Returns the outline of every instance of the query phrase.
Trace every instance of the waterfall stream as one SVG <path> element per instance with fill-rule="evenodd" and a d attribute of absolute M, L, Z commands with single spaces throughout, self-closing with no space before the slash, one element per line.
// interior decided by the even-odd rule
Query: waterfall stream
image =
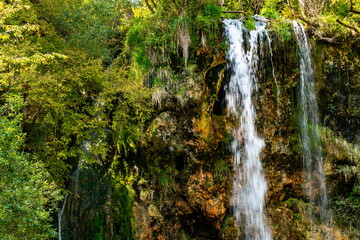
<path fill-rule="evenodd" d="M 65 208 L 67 201 L 67 196 L 65 196 L 65 197 L 62 208 L 61 209 L 59 213 L 58 214 L 58 240 L 62 240 L 62 217 L 64 213 Z"/>
<path fill-rule="evenodd" d="M 82 158 L 78 164 L 76 169 L 72 175 L 72 193 L 70 194 L 77 195 L 78 195 L 79 191 L 79 178 L 80 172 L 82 168 L 84 161 Z M 64 215 L 65 209 L 68 203 L 68 199 L 69 195 L 66 195 L 64 201 L 63 205 L 59 213 L 58 214 L 58 240 L 62 240 L 63 236 L 62 229 L 63 221 L 68 221 L 70 219 L 66 219 L 64 220 Z"/>
<path fill-rule="evenodd" d="M 316 99 L 314 75 L 312 66 L 311 53 L 307 37 L 303 25 L 298 22 L 293 21 L 292 25 L 295 33 L 298 44 L 298 52 L 300 60 L 300 77 L 299 116 L 299 122 L 301 130 L 301 135 L 303 155 L 303 162 L 306 182 L 305 183 L 305 194 L 313 205 L 318 205 L 320 208 L 320 216 L 322 221 L 325 222 L 327 218 L 327 197 L 325 179 L 324 173 L 322 165 L 323 165 L 321 143 L 319 129 L 319 122 L 318 107 Z"/>
<path fill-rule="evenodd" d="M 271 40 L 270 36 L 269 36 L 267 31 L 264 31 L 268 45 L 270 53 L 270 58 L 272 70 L 272 74 L 274 81 L 276 85 L 276 91 L 277 109 L 277 116 L 280 117 L 280 98 L 280 87 L 277 80 L 275 73 L 275 71 L 273 59 L 273 53 L 271 45 Z"/>
<path fill-rule="evenodd" d="M 75 170 L 73 171 L 71 180 L 69 184 L 69 192 L 65 199 L 61 210 L 58 215 L 59 223 L 59 240 L 82 239 L 100 239 L 99 236 L 105 236 L 105 231 L 104 226 L 109 215 L 108 209 L 106 205 L 111 199 L 111 186 L 107 168 L 104 167 L 100 161 L 100 156 L 94 153 L 94 149 L 100 141 L 99 138 L 93 137 L 95 138 L 83 141 L 80 154 L 79 155 L 79 161 Z"/>
<path fill-rule="evenodd" d="M 239 20 L 224 20 L 225 28 L 225 33 L 230 45 L 227 55 L 228 62 L 228 68 L 231 72 L 230 82 L 225 86 L 227 107 L 230 113 L 240 120 L 238 127 L 233 130 L 233 136 L 232 149 L 234 160 L 234 175 L 233 190 L 231 198 L 231 204 L 233 208 L 237 226 L 240 228 L 245 239 L 251 239 L 268 240 L 272 239 L 272 235 L 264 214 L 265 196 L 267 189 L 266 181 L 262 172 L 262 165 L 260 161 L 260 153 L 265 144 L 263 140 L 258 136 L 255 125 L 256 115 L 255 107 L 252 102 L 252 95 L 257 89 L 257 82 L 256 73 L 262 49 L 263 41 L 266 40 L 266 24 L 263 18 L 257 16 L 261 21 L 255 21 L 255 30 L 248 31 Z"/>

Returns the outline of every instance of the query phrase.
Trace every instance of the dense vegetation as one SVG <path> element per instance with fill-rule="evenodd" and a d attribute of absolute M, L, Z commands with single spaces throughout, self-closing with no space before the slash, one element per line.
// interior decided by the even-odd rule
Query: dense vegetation
<path fill-rule="evenodd" d="M 95 157 L 88 159 L 89 163 L 110 166 L 112 180 L 118 184 L 114 191 L 120 197 L 125 194 L 124 188 L 131 188 L 132 180 L 128 175 L 128 156 L 136 151 L 144 133 L 144 127 L 171 95 L 180 108 L 188 101 L 186 94 L 192 87 L 189 81 L 204 81 L 208 67 L 218 64 L 215 60 L 208 65 L 206 56 L 223 52 L 226 47 L 222 40 L 221 18 L 240 17 L 251 27 L 251 15 L 260 13 L 271 20 L 271 29 L 280 32 L 285 39 L 291 39 L 290 20 L 297 19 L 304 22 L 316 40 L 334 44 L 342 42 L 350 43 L 360 40 L 359 20 L 360 2 L 348 0 L 321 0 L 301 1 L 261 0 L 227 1 L 223 3 L 211 0 L 202 1 L 156 0 L 132 1 L 119 0 L 0 0 L 0 174 L 0 239 L 49 239 L 57 236 L 51 214 L 59 210 L 57 204 L 67 192 L 71 175 L 78 163 L 85 141 L 93 141 L 91 152 Z M 356 217 L 360 204 L 360 183 L 358 153 L 354 153 L 354 157 L 341 171 L 357 179 L 350 194 L 337 198 L 334 203 L 342 220 L 353 219 L 353 225 L 359 228 L 360 224 Z M 161 170 L 161 164 L 152 160 L 148 178 L 156 179 L 166 192 L 170 185 L 167 175 L 171 175 L 171 169 Z M 131 226 L 125 226 L 127 233 L 131 239 Z M 130 209 L 127 202 L 118 210 Z M 218 163 L 220 175 L 224 166 Z"/>

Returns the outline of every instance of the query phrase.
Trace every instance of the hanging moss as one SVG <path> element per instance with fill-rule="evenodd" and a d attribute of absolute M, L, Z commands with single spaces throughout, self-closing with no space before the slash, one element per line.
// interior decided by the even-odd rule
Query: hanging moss
<path fill-rule="evenodd" d="M 112 206 L 114 213 L 114 223 L 116 231 L 114 239 L 126 240 L 130 240 L 134 239 L 134 228 L 133 205 L 134 199 L 133 195 L 132 190 L 129 190 L 129 187 L 122 183 L 115 184 L 112 196 L 113 201 Z"/>

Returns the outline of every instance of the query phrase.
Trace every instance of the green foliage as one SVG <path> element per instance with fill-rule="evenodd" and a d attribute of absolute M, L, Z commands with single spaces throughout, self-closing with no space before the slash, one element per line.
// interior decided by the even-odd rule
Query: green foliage
<path fill-rule="evenodd" d="M 103 240 L 104 230 L 103 224 L 100 219 L 98 215 L 94 220 L 93 223 L 94 228 L 97 229 L 98 229 L 98 231 L 92 239 L 93 240 Z"/>
<path fill-rule="evenodd" d="M 152 113 L 150 97 L 151 90 L 144 86 L 142 77 L 138 71 L 131 69 L 124 68 L 122 69 L 118 66 L 114 65 L 107 73 L 108 77 L 107 81 L 104 81 L 105 87 L 100 96 L 100 101 L 109 108 L 112 109 L 110 126 L 112 130 L 112 137 L 113 141 L 112 143 L 115 147 L 117 156 L 126 156 L 129 151 L 135 151 L 142 132 L 145 121 L 149 119 Z"/>
<path fill-rule="evenodd" d="M 99 58 L 103 56 L 105 63 L 110 63 L 111 59 L 111 55 L 110 48 L 108 48 L 109 40 L 115 36 L 115 28 L 114 20 L 120 17 L 116 11 L 117 3 L 119 1 L 98 1 L 94 0 L 84 1 L 58 0 L 60 1 L 41 0 L 37 6 L 39 10 L 47 20 L 51 22 L 59 33 L 67 40 L 67 45 L 72 49 L 76 49 L 84 51 L 91 57 Z"/>
<path fill-rule="evenodd" d="M 144 76 L 139 69 L 128 65 L 125 58 L 112 62 L 113 51 L 118 51 L 117 40 L 112 39 L 119 23 L 116 9 L 118 1 L 53 1 L 41 0 L 32 5 L 21 7 L 20 1 L 13 5 L 0 2 L 0 32 L 1 36 L 0 61 L 0 86 L 1 94 L 15 92 L 24 97 L 26 104 L 23 108 L 23 122 L 19 114 L 18 124 L 22 124 L 27 134 L 24 147 L 29 155 L 22 154 L 22 148 L 16 149 L 19 153 L 14 166 L 25 171 L 16 175 L 14 170 L 1 169 L 7 183 L 0 183 L 14 189 L 10 197 L 7 188 L 0 188 L 4 193 L 0 208 L 0 239 L 48 239 L 54 237 L 56 233 L 50 226 L 50 212 L 54 210 L 54 201 L 59 199 L 59 193 L 53 181 L 62 188 L 70 176 L 68 166 L 76 163 L 81 153 L 81 148 L 84 142 L 90 140 L 94 142 L 90 150 L 92 155 L 97 157 L 85 159 L 99 164 L 124 161 L 129 152 L 136 150 L 145 120 L 149 118 L 151 111 L 149 98 L 151 91 L 143 86 Z M 119 239 L 132 239 L 132 200 L 122 189 L 115 189 L 115 197 L 123 198 L 122 203 L 116 202 L 114 207 L 119 215 L 119 220 L 115 224 L 120 227 Z M 95 238 L 101 240 L 104 222 L 94 220 L 94 224 L 99 231 Z M 13 138 L 18 138 L 22 145 L 24 136 L 17 130 Z M 27 163 L 27 158 L 35 160 L 31 165 Z M 15 147 L 15 140 L 8 141 Z M 112 47 L 109 41 L 116 43 Z M 16 186 L 9 183 L 18 182 Z M 17 201 L 9 201 L 19 197 Z M 15 212 L 7 212 L 11 208 Z"/>
<path fill-rule="evenodd" d="M 214 21 L 216 21 L 220 20 L 221 14 L 221 9 L 218 5 L 210 3 L 208 3 L 205 5 L 204 16 L 205 16 Z"/>
<path fill-rule="evenodd" d="M 349 228 L 350 236 L 355 239 L 360 237 L 360 221 L 358 217 L 360 210 L 360 193 L 359 189 L 352 191 L 349 196 L 335 196 L 331 203 L 334 214 L 339 224 Z"/>
<path fill-rule="evenodd" d="M 346 17 L 349 13 L 349 6 L 347 2 L 343 1 L 336 1 L 332 4 L 331 8 L 334 14 L 335 14 L 342 17 L 340 18 L 342 18 Z"/>
<path fill-rule="evenodd" d="M 261 10 L 261 15 L 269 19 L 280 19 L 284 20 L 288 17 L 290 10 L 284 1 L 278 0 L 266 0 Z"/>
<path fill-rule="evenodd" d="M 221 10 L 213 1 L 206 1 L 205 3 L 193 2 L 191 1 L 186 4 L 179 6 L 177 1 L 172 2 L 168 1 L 159 1 L 156 8 L 151 8 L 154 14 L 147 14 L 146 10 L 143 14 L 135 14 L 142 10 L 141 7 L 133 8 L 135 15 L 126 36 L 126 50 L 133 62 L 145 72 L 149 75 L 150 86 L 159 86 L 153 82 L 161 82 L 166 84 L 182 78 L 181 73 L 177 67 L 182 64 L 186 64 L 195 58 L 195 54 L 199 47 L 200 38 L 204 48 L 208 44 L 215 48 L 215 42 L 221 35 L 219 29 Z M 162 69 L 167 69 L 170 75 L 174 76 L 173 81 L 166 79 L 168 75 L 164 75 Z M 182 59 L 178 56 L 182 53 Z"/>
<path fill-rule="evenodd" d="M 26 76 L 24 76 L 23 72 L 32 73 L 37 66 L 47 64 L 60 59 L 67 58 L 64 55 L 56 53 L 40 53 L 40 47 L 33 43 L 36 38 L 36 34 L 39 30 L 39 25 L 29 24 L 28 21 L 32 21 L 33 16 L 26 12 L 31 10 L 30 6 L 23 5 L 21 1 L 17 1 L 12 4 L 8 4 L 0 3 L 0 34 L 1 38 L 0 42 L 1 46 L 0 51 L 0 74 L 1 82 L 0 89 L 14 89 L 22 91 L 27 81 Z"/>
<path fill-rule="evenodd" d="M 176 171 L 175 167 L 169 166 L 165 166 L 167 167 L 161 166 L 160 168 L 159 163 L 160 162 L 155 162 L 155 166 L 150 166 L 149 169 L 149 174 L 148 178 L 152 180 L 155 184 L 159 186 L 159 191 L 158 193 L 161 199 L 162 199 L 172 193 L 175 189 L 174 178 Z"/>
<path fill-rule="evenodd" d="M 219 22 L 221 15 L 221 10 L 217 5 L 213 4 L 206 4 L 205 7 L 204 11 L 197 15 L 196 19 L 196 23 L 197 27 L 205 32 L 210 38 L 210 40 L 215 38 L 216 34 L 218 34 L 219 26 Z"/>
<path fill-rule="evenodd" d="M 170 34 L 173 32 L 171 23 L 166 24 L 167 20 L 168 19 L 164 19 L 164 22 L 155 20 L 153 15 L 146 17 L 140 17 L 134 20 L 128 32 L 127 31 L 126 44 L 130 53 L 135 61 L 142 70 L 146 71 L 150 70 L 154 66 L 162 65 L 169 62 L 169 54 L 174 53 L 175 51 L 175 42 L 171 39 L 174 37 Z"/>
<path fill-rule="evenodd" d="M 19 13 L 24 13 L 23 10 L 27 10 L 31 7 L 23 4 L 22 1 L 16 1 L 12 2 L 8 3 L 0 2 L 0 42 L 6 42 L 12 39 L 19 39 L 23 37 L 26 32 L 30 32 L 38 30 L 38 26 L 33 24 L 25 23 L 21 23 L 18 18 L 20 18 Z"/>
<path fill-rule="evenodd" d="M 249 16 L 256 14 L 259 14 L 264 4 L 264 0 L 240 0 L 242 1 L 234 0 L 229 0 L 224 2 L 226 4 L 223 6 L 223 10 L 228 11 L 241 11 L 241 14 Z M 238 18 L 239 14 L 237 12 L 236 14 L 226 15 L 226 17 L 230 16 L 232 18 Z"/>
<path fill-rule="evenodd" d="M 276 6 L 279 1 L 275 0 L 266 0 L 264 6 L 261 11 L 261 15 L 269 19 L 275 19 L 279 17 L 280 13 L 279 9 Z"/>
<path fill-rule="evenodd" d="M 27 111 L 28 115 L 25 119 L 25 126 L 28 131 L 28 140 L 29 144 L 27 146 L 30 151 L 38 153 L 45 162 L 54 177 L 61 184 L 62 180 L 67 172 L 67 159 L 77 157 L 80 152 L 80 147 L 84 140 L 88 139 L 106 123 L 100 120 L 95 120 L 94 117 L 99 110 L 94 106 L 96 101 L 93 97 L 98 94 L 104 87 L 100 81 L 104 78 L 103 68 L 100 61 L 86 61 L 84 55 L 79 54 L 77 58 L 70 58 L 64 62 L 56 62 L 47 67 L 41 66 L 41 71 L 38 71 L 28 78 L 28 88 L 27 92 L 28 102 Z"/>
<path fill-rule="evenodd" d="M 0 142 L 2 143 L 0 147 L 0 172 L 1 176 L 0 183 L 0 235 L 1 239 L 48 239 L 57 235 L 50 223 L 51 219 L 50 214 L 55 207 L 56 201 L 60 200 L 60 193 L 53 182 L 50 180 L 49 175 L 44 167 L 41 163 L 29 161 L 28 155 L 24 154 L 22 150 L 24 142 L 23 139 L 24 135 L 21 131 L 22 114 L 20 112 L 23 105 L 21 98 L 17 95 L 8 94 L 0 108 Z"/>
<path fill-rule="evenodd" d="M 277 29 L 276 29 L 281 35 L 285 41 L 289 41 L 293 39 L 292 36 L 293 31 L 291 24 L 288 22 L 279 22 L 276 26 Z M 293 88 L 295 86 L 296 82 L 294 82 L 293 84 Z"/>
<path fill-rule="evenodd" d="M 288 16 L 290 11 L 288 7 L 284 2 L 285 1 L 275 0 L 266 0 L 264 5 L 261 11 L 261 15 L 271 20 L 270 29 L 273 31 L 280 33 L 280 37 L 281 35 L 285 41 L 290 41 L 292 38 L 292 34 L 293 30 L 291 24 L 287 19 Z"/>
<path fill-rule="evenodd" d="M 325 161 L 331 163 L 337 174 L 339 179 L 343 181 L 343 184 L 348 184 L 351 189 L 350 193 L 345 191 L 338 193 L 331 201 L 332 209 L 337 223 L 348 228 L 348 230 L 354 239 L 360 237 L 360 221 L 356 216 L 360 211 L 360 152 L 357 146 L 355 146 L 344 139 L 336 135 L 331 129 L 323 127 L 321 129 L 321 137 L 326 155 Z"/>
<path fill-rule="evenodd" d="M 323 0 L 315 1 L 303 1 L 293 0 L 289 1 L 271 0 L 266 0 L 261 12 L 262 15 L 272 20 L 272 29 L 281 31 L 287 40 L 289 37 L 287 26 L 290 23 L 286 22 L 291 19 L 295 19 L 302 20 L 306 24 L 310 25 L 311 29 L 319 39 L 334 42 L 341 38 L 348 37 L 356 37 L 358 34 L 359 25 L 358 18 L 356 13 L 360 7 L 359 1 L 349 1 L 341 0 L 321 1 Z"/>
<path fill-rule="evenodd" d="M 245 23 L 245 27 L 249 29 L 250 30 L 255 30 L 255 19 L 254 21 L 253 17 L 249 16 L 246 20 Z"/>

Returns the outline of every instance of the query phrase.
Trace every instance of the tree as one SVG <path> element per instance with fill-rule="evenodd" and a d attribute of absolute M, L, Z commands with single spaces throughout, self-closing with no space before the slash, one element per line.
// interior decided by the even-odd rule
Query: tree
<path fill-rule="evenodd" d="M 6 98 L 1 99 L 2 103 L 0 107 L 0 176 L 0 239 L 47 239 L 55 236 L 56 233 L 50 224 L 51 220 L 50 213 L 55 207 L 56 200 L 60 200 L 60 193 L 53 182 L 49 181 L 50 177 L 43 165 L 38 162 L 33 162 L 29 160 L 29 156 L 23 152 L 24 136 L 21 130 L 22 115 L 20 111 L 23 105 L 21 97 L 15 94 L 7 94 Z"/>

